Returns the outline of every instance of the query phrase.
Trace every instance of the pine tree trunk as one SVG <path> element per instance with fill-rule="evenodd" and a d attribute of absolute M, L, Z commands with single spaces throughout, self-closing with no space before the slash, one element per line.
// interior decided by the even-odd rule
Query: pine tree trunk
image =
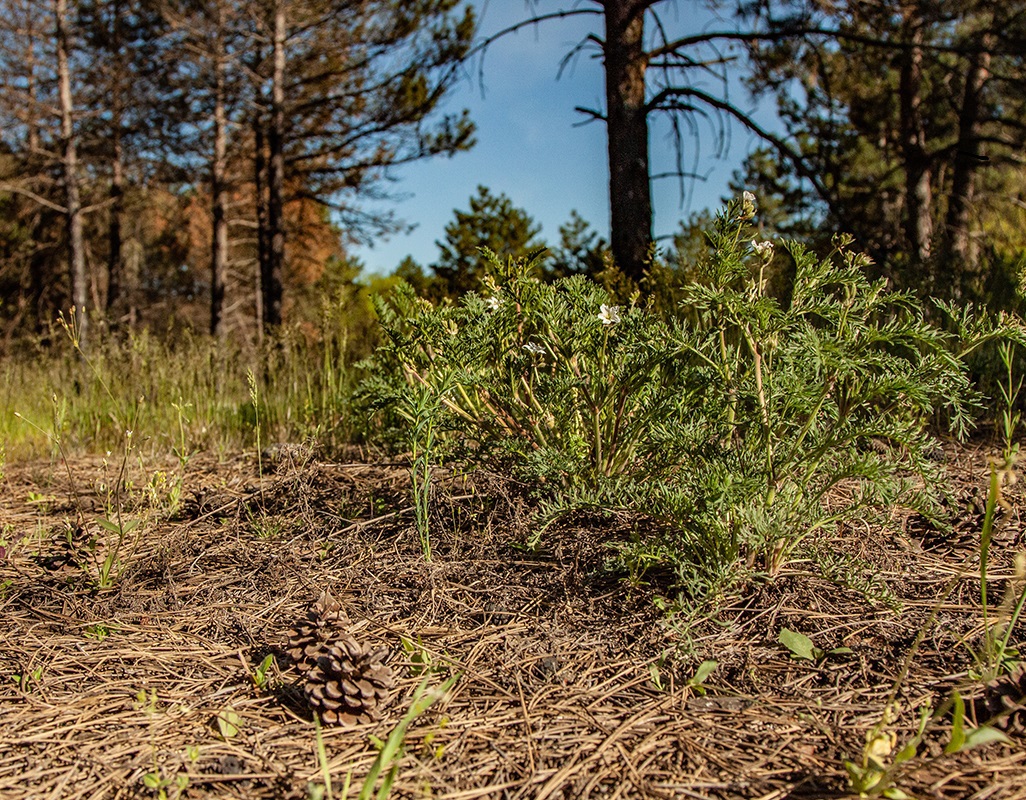
<path fill-rule="evenodd" d="M 109 250 L 108 257 L 108 278 L 106 304 L 107 319 L 112 328 L 117 328 L 121 324 L 124 286 L 123 228 L 124 206 L 124 182 L 123 149 L 121 138 L 120 119 L 115 121 L 113 149 L 111 184 L 109 194 L 111 203 L 108 233 Z"/>
<path fill-rule="evenodd" d="M 115 330 L 122 321 L 122 297 L 124 290 L 123 228 L 124 210 L 124 157 L 122 135 L 123 118 L 122 96 L 125 68 L 121 37 L 121 2 L 115 2 L 113 12 L 112 48 L 115 54 L 114 96 L 110 98 L 112 114 L 112 144 L 111 183 L 109 192 L 110 214 L 108 229 L 108 276 L 105 306 L 108 325 Z"/>
<path fill-rule="evenodd" d="M 35 324 L 34 331 L 38 334 L 44 334 L 52 320 L 52 312 L 48 296 L 48 283 L 51 276 L 50 271 L 51 267 L 46 251 L 39 243 L 45 240 L 47 233 L 47 220 L 46 215 L 37 212 L 36 220 L 32 227 L 32 240 L 34 244 L 29 262 L 32 308 L 35 314 Z"/>
<path fill-rule="evenodd" d="M 224 336 L 223 311 L 229 244 L 226 204 L 227 122 L 225 104 L 225 62 L 223 30 L 219 30 L 215 63 L 214 151 L 211 167 L 212 229 L 210 335 L 219 337 Z"/>
<path fill-rule="evenodd" d="M 917 20 L 912 18 L 906 23 L 911 29 L 909 40 L 912 45 L 902 57 L 899 85 L 901 140 L 906 185 L 905 198 L 906 210 L 905 233 L 913 264 L 917 266 L 929 261 L 933 236 L 932 208 L 932 163 L 926 148 L 926 137 L 922 113 L 922 29 Z"/>
<path fill-rule="evenodd" d="M 69 259 L 72 302 L 78 328 L 80 346 L 85 350 L 88 339 L 88 318 L 86 314 L 87 282 L 84 247 L 82 211 L 80 196 L 76 142 L 73 124 L 73 107 L 69 59 L 69 38 L 67 24 L 67 0 L 54 0 L 58 87 L 63 153 L 62 164 L 65 189 L 65 202 L 68 233 Z"/>
<path fill-rule="evenodd" d="M 649 176 L 648 125 L 645 101 L 644 5 L 631 0 L 609 0 L 605 4 L 605 68 L 610 199 L 611 249 L 614 262 L 624 274 L 636 281 L 642 277 L 648 264 L 652 235 L 652 208 Z"/>
<path fill-rule="evenodd" d="M 284 139 L 285 117 L 284 106 L 285 44 L 286 34 L 284 3 L 279 0 L 274 8 L 273 60 L 270 119 L 268 134 L 269 157 L 268 170 L 268 222 L 269 250 L 266 271 L 262 277 L 263 287 L 263 310 L 265 331 L 280 326 L 282 320 L 282 283 L 285 243 L 283 219 L 284 163 Z"/>
<path fill-rule="evenodd" d="M 30 106 L 28 125 L 27 141 L 30 158 L 38 158 L 40 151 L 40 140 L 38 106 L 38 83 L 36 75 L 36 37 L 34 24 L 36 19 L 30 9 L 26 14 L 25 27 L 26 47 L 25 51 L 26 91 Z"/>
<path fill-rule="evenodd" d="M 259 107 L 254 113 L 253 124 L 255 157 L 254 162 L 254 175 L 257 234 L 257 261 L 255 301 L 258 337 L 261 341 L 264 326 L 263 305 L 263 277 L 269 270 L 269 242 L 267 214 L 265 132 L 263 115 Z"/>
<path fill-rule="evenodd" d="M 976 174 L 982 162 L 978 137 L 981 112 L 981 95 L 988 79 L 991 55 L 987 50 L 991 44 L 992 36 L 985 38 L 984 49 L 971 56 L 965 78 L 962 103 L 959 113 L 959 131 L 954 161 L 951 192 L 945 222 L 945 260 L 949 270 L 965 277 L 974 276 L 978 270 L 978 253 L 972 242 L 970 213 L 975 189 Z"/>

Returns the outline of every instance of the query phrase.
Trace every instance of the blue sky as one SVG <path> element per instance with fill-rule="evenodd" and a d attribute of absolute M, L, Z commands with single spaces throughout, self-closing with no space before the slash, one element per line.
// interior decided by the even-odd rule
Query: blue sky
<path fill-rule="evenodd" d="M 542 227 L 541 236 L 552 245 L 558 243 L 558 229 L 575 210 L 608 239 L 608 191 L 604 125 L 598 121 L 582 125 L 584 118 L 574 106 L 603 107 L 602 63 L 584 52 L 557 80 L 561 58 L 602 18 L 588 18 L 553 21 L 521 31 L 496 42 L 485 56 L 482 82 L 475 63 L 448 100 L 445 110 L 455 112 L 467 107 L 477 127 L 477 145 L 469 152 L 394 169 L 392 191 L 403 197 L 396 207 L 399 217 L 416 225 L 415 231 L 354 250 L 368 273 L 388 274 L 409 254 L 424 266 L 438 258 L 437 245 L 455 209 L 466 209 L 479 184 L 507 195 L 517 206 L 525 209 Z M 752 145 L 751 138 L 735 126 L 727 155 L 717 159 L 715 133 L 708 125 L 700 131 L 697 171 L 709 177 L 690 186 L 692 195 L 682 208 L 679 183 L 671 179 L 654 182 L 655 236 L 669 236 L 690 212 L 717 206 L 728 191 L 728 181 Z M 524 18 L 529 10 L 523 0 L 477 0 L 482 35 L 490 34 Z M 680 0 L 663 8 L 675 30 L 700 30 L 713 20 L 697 0 Z M 656 125 L 649 135 L 653 174 L 673 168 L 673 151 L 666 125 Z M 536 6 L 543 12 L 572 6 L 572 1 L 546 0 Z M 732 100 L 743 108 L 752 105 L 741 89 L 733 88 Z M 695 157 L 695 142 L 689 139 L 687 159 Z"/>

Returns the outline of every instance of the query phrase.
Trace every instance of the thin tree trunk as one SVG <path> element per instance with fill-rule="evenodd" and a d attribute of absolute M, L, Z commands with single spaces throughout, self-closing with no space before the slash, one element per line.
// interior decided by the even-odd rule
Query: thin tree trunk
<path fill-rule="evenodd" d="M 34 24 L 35 20 L 34 14 L 29 7 L 26 11 L 26 48 L 25 52 L 26 60 L 26 86 L 29 103 L 29 118 L 27 122 L 28 133 L 27 140 L 30 157 L 37 158 L 40 152 L 40 142 L 38 105 L 38 90 L 36 72 L 36 41 Z"/>
<path fill-rule="evenodd" d="M 986 36 L 981 50 L 971 56 L 965 78 L 962 103 L 959 113 L 959 131 L 953 167 L 952 185 L 945 222 L 945 259 L 948 269 L 959 275 L 975 275 L 978 267 L 978 253 L 972 244 L 970 214 L 978 169 L 983 162 L 980 155 L 978 135 L 981 113 L 981 96 L 989 75 L 991 55 L 988 49 L 992 43 L 992 36 Z"/>
<path fill-rule="evenodd" d="M 69 37 L 67 25 L 67 0 L 54 0 L 56 48 L 63 157 L 62 162 L 66 199 L 65 203 L 69 242 L 69 254 L 72 302 L 78 328 L 80 346 L 85 350 L 88 339 L 88 318 L 86 314 L 87 282 L 84 248 L 82 211 L 78 178 L 78 165 L 76 143 L 73 124 L 73 107 L 69 60 Z"/>
<path fill-rule="evenodd" d="M 47 216 L 42 210 L 38 210 L 32 227 L 31 240 L 33 244 L 29 264 L 32 308 L 35 318 L 34 332 L 42 335 L 53 317 L 48 305 L 47 290 L 51 276 L 49 254 L 40 243 L 46 240 Z M 40 108 L 38 89 L 36 49 L 37 45 L 36 15 L 30 5 L 23 4 L 22 9 L 25 16 L 26 46 L 25 53 L 26 85 L 29 108 L 27 124 L 27 146 L 30 160 L 34 162 L 41 156 L 40 125 Z"/>
<path fill-rule="evenodd" d="M 108 323 L 112 328 L 117 328 L 122 320 L 122 297 L 124 289 L 123 230 L 124 206 L 124 178 L 123 117 L 122 96 L 125 67 L 121 33 L 121 2 L 114 2 L 112 29 L 112 45 L 115 55 L 112 107 L 112 171 L 109 198 L 111 202 L 108 236 L 108 274 L 107 293 L 105 306 Z"/>
<path fill-rule="evenodd" d="M 652 234 L 652 208 L 649 175 L 648 125 L 645 98 L 644 5 L 633 0 L 608 0 L 605 4 L 605 68 L 607 119 L 607 143 L 610 178 L 611 248 L 614 263 L 629 277 L 638 281 L 648 265 Z"/>
<path fill-rule="evenodd" d="M 269 242 L 266 183 L 267 174 L 266 139 L 266 122 L 262 83 L 258 83 L 252 121 L 252 126 L 254 145 L 254 169 L 255 209 L 257 232 L 257 244 L 255 305 L 258 341 L 262 341 L 264 325 L 263 306 L 263 276 L 269 272 Z M 258 45 L 251 68 L 253 75 L 260 75 L 263 61 L 263 51 Z"/>
<path fill-rule="evenodd" d="M 210 331 L 213 336 L 224 336 L 223 308 L 229 244 L 226 205 L 227 124 L 225 104 L 225 59 L 223 35 L 223 21 L 219 20 L 217 50 L 215 61 L 214 152 L 211 168 L 212 217 L 211 302 Z"/>
<path fill-rule="evenodd" d="M 254 113 L 253 124 L 255 157 L 254 162 L 254 178 L 256 201 L 257 248 L 256 292 L 255 294 L 258 340 L 262 341 L 264 324 L 263 309 L 263 277 L 269 269 L 269 243 L 267 215 L 265 132 L 263 114 L 259 107 Z"/>
<path fill-rule="evenodd" d="M 906 184 L 905 198 L 906 210 L 905 232 L 913 263 L 917 266 L 929 261 L 933 236 L 933 226 L 931 214 L 932 200 L 932 163 L 926 148 L 926 137 L 922 112 L 922 29 L 912 11 L 908 16 L 906 26 L 910 31 L 908 41 L 912 45 L 902 57 L 899 84 L 901 142 Z"/>
<path fill-rule="evenodd" d="M 32 227 L 32 251 L 29 263 L 33 310 L 35 314 L 35 333 L 43 334 L 52 320 L 52 311 L 47 296 L 47 284 L 50 277 L 48 252 L 40 243 L 45 241 L 47 225 L 46 215 L 41 211 L 37 211 L 36 220 Z"/>
<path fill-rule="evenodd" d="M 124 207 L 124 180 L 123 149 L 119 115 L 116 120 L 113 135 L 112 177 L 109 195 L 111 202 L 108 236 L 109 245 L 108 264 L 108 279 L 106 303 L 107 320 L 113 329 L 121 324 L 124 287 L 123 227 Z"/>
<path fill-rule="evenodd" d="M 268 220 L 269 250 L 266 270 L 262 277 L 264 328 L 269 330 L 280 325 L 282 321 L 282 282 L 285 240 L 283 220 L 284 163 L 284 130 L 285 126 L 284 95 L 286 22 L 284 4 L 279 0 L 275 3 L 274 14 L 270 123 L 268 133 L 269 156 L 268 171 Z"/>

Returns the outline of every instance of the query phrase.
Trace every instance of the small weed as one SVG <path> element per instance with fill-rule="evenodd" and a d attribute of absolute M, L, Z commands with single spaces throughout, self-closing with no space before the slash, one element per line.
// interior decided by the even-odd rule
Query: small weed
<path fill-rule="evenodd" d="M 401 645 L 409 660 L 410 670 L 411 675 L 416 676 L 438 673 L 447 669 L 446 665 L 434 659 L 429 651 L 423 645 L 419 637 L 416 643 L 404 636 L 400 636 Z"/>
<path fill-rule="evenodd" d="M 434 744 L 438 733 L 435 731 L 430 731 L 424 735 L 422 743 L 422 751 L 424 755 L 436 761 L 441 760 L 445 753 L 445 748 L 444 744 Z M 450 721 L 448 717 L 443 715 L 438 721 L 438 731 L 444 731 Z"/>
<path fill-rule="evenodd" d="M 651 686 L 657 691 L 665 691 L 669 688 L 662 678 L 662 672 L 668 654 L 664 652 L 654 661 L 648 664 L 648 668 Z"/>
<path fill-rule="evenodd" d="M 114 631 L 111 627 L 101 623 L 97 623 L 87 626 L 84 630 L 84 637 L 95 639 L 98 643 L 103 641 Z"/>
<path fill-rule="evenodd" d="M 29 491 L 27 498 L 27 502 L 31 505 L 35 506 L 40 513 L 45 515 L 51 513 L 57 500 L 55 496 L 46 494 L 38 493 L 34 491 Z"/>
<path fill-rule="evenodd" d="M 384 800 L 388 797 L 398 769 L 398 762 L 404 751 L 406 735 L 410 725 L 447 694 L 459 679 L 460 675 L 454 674 L 434 690 L 428 691 L 430 676 L 426 675 L 412 695 L 409 709 L 385 741 L 371 735 L 368 740 L 379 751 L 365 778 L 357 800 Z M 316 713 L 314 718 L 316 747 L 321 778 L 320 783 L 311 782 L 307 787 L 309 800 L 333 800 L 333 791 L 327 753 L 323 741 L 320 718 Z M 346 774 L 340 797 L 344 800 L 348 797 L 353 777 L 351 770 Z M 444 747 L 438 744 L 432 752 L 436 760 L 444 755 Z M 430 746 L 435 736 L 430 733 L 425 738 L 426 746 Z M 439 728 L 444 728 L 449 719 L 443 717 L 439 724 Z"/>
<path fill-rule="evenodd" d="M 91 578 L 96 589 L 103 590 L 112 588 L 125 566 L 122 556 L 122 549 L 128 539 L 138 528 L 141 522 L 139 519 L 123 520 L 120 513 L 116 513 L 116 519 L 98 518 L 97 523 L 101 529 L 114 536 L 113 545 L 106 541 L 105 554 L 100 558 L 99 551 L 100 538 L 93 538 L 90 542 L 88 551 L 93 558 L 94 569 Z"/>
<path fill-rule="evenodd" d="M 228 741 L 239 734 L 243 726 L 243 721 L 241 717 L 232 707 L 228 706 L 223 709 L 217 714 L 216 719 L 217 729 L 223 740 Z"/>
<path fill-rule="evenodd" d="M 28 692 L 32 690 L 34 685 L 37 689 L 41 682 L 44 671 L 42 665 L 27 673 L 15 673 L 10 675 L 10 679 L 16 684 L 21 691 Z"/>
<path fill-rule="evenodd" d="M 152 689 L 149 693 L 144 689 L 139 689 L 133 700 L 133 708 L 145 713 L 149 721 L 149 733 L 152 758 L 150 770 L 143 774 L 141 778 L 143 785 L 154 794 L 157 800 L 176 800 L 183 797 L 190 783 L 189 775 L 175 770 L 169 775 L 158 759 L 158 750 L 155 739 L 155 727 L 163 721 L 158 718 L 162 710 L 156 690 Z"/>
<path fill-rule="evenodd" d="M 257 513 L 250 518 L 250 527 L 254 535 L 261 540 L 274 540 L 282 538 L 289 532 L 291 525 L 290 521 L 279 515 L 264 513 Z"/>
<path fill-rule="evenodd" d="M 192 408 L 192 404 L 184 402 L 180 397 L 177 402 L 170 403 L 176 414 L 178 433 L 176 442 L 172 449 L 179 462 L 179 478 L 181 478 L 185 468 L 193 455 L 187 445 L 187 427 L 191 421 L 187 415 L 187 411 Z"/>
<path fill-rule="evenodd" d="M 310 782 L 307 787 L 308 800 L 333 800 L 333 794 L 330 770 L 328 763 L 328 758 L 323 739 L 321 722 L 319 715 L 315 712 L 314 718 L 316 751 L 321 778 L 321 783 Z M 352 776 L 350 771 L 346 776 L 342 793 L 343 800 L 347 799 Z"/>
<path fill-rule="evenodd" d="M 994 527 L 998 507 L 1010 511 L 1012 507 L 1004 495 L 1005 490 L 1018 481 L 1017 463 L 1020 449 L 1015 439 L 1021 421 L 1021 414 L 1017 409 L 1019 396 L 1023 386 L 1023 378 L 1015 379 L 1013 369 L 1013 351 L 1010 343 L 1002 343 L 999 352 L 1005 370 L 1004 380 L 1000 385 L 1003 403 L 1000 428 L 1003 440 L 1002 456 L 990 459 L 988 491 L 979 549 L 980 565 L 980 598 L 983 620 L 983 651 L 975 655 L 983 681 L 990 681 L 1003 671 L 1013 669 L 1020 656 L 1018 650 L 1010 646 L 1011 637 L 1026 606 L 1026 583 L 1022 556 L 1017 560 L 1016 579 L 1010 582 L 1004 601 L 998 609 L 999 619 L 992 620 L 989 605 L 987 578 Z"/>
<path fill-rule="evenodd" d="M 435 442 L 439 415 L 451 387 L 445 380 L 438 387 L 422 380 L 414 373 L 410 373 L 410 391 L 403 395 L 403 400 L 397 408 L 398 414 L 406 420 L 409 426 L 410 474 L 418 535 L 425 561 L 431 562 L 430 518 L 431 480 L 432 463 L 435 453 Z"/>
<path fill-rule="evenodd" d="M 183 481 L 181 475 L 170 474 L 162 470 L 157 470 L 153 472 L 143 490 L 149 506 L 159 516 L 166 519 L 173 518 L 181 508 Z"/>
<path fill-rule="evenodd" d="M 629 542 L 621 545 L 610 545 L 616 553 L 615 558 L 606 566 L 611 570 L 617 570 L 626 573 L 623 580 L 630 589 L 639 589 L 647 585 L 646 576 L 653 568 L 666 564 L 669 554 L 664 543 L 643 538 L 634 531 Z"/>
<path fill-rule="evenodd" d="M 145 773 L 142 777 L 142 781 L 145 787 L 154 793 L 158 800 L 171 800 L 183 797 L 190 783 L 190 777 L 184 773 L 177 773 L 172 777 L 165 776 L 157 761 L 155 752 L 151 771 Z M 175 789 L 175 794 L 169 794 L 168 789 Z"/>
<path fill-rule="evenodd" d="M 965 702 L 956 688 L 936 710 L 925 704 L 921 709 L 916 733 L 896 752 L 897 736 L 890 728 L 896 718 L 894 699 L 907 674 L 911 661 L 936 618 L 938 609 L 957 584 L 960 575 L 948 583 L 929 620 L 920 631 L 891 690 L 890 700 L 885 706 L 879 722 L 868 733 L 859 762 L 844 761 L 850 789 L 862 797 L 885 797 L 894 800 L 905 800 L 909 796 L 899 787 L 901 766 L 917 757 L 925 732 L 951 714 L 951 730 L 944 754 L 949 755 L 993 742 L 1008 742 L 1007 737 L 985 721 L 976 727 L 967 727 Z M 1016 571 L 1022 587 L 1017 590 L 1015 580 L 1010 585 L 1002 609 L 1002 619 L 993 622 L 988 609 L 987 572 L 996 508 L 1006 505 L 1002 490 L 1016 480 L 1015 466 L 1017 447 L 1012 440 L 1019 423 L 1019 414 L 1012 410 L 1022 383 L 1012 381 L 1011 346 L 1002 344 L 1000 353 L 1007 368 L 1007 382 L 1003 392 L 1006 405 L 1002 429 L 1005 439 L 1002 459 L 991 459 L 988 492 L 979 550 L 980 564 L 980 597 L 983 620 L 983 647 L 981 652 L 973 653 L 979 672 L 970 671 L 970 678 L 989 682 L 1019 657 L 1018 651 L 1009 646 L 1011 634 L 1021 616 L 1026 598 L 1026 557 L 1016 557 Z M 817 657 L 817 650 L 807 638 L 784 629 L 779 640 L 800 658 Z"/>
<path fill-rule="evenodd" d="M 395 779 L 398 767 L 397 761 L 401 757 L 405 742 L 406 733 L 410 725 L 438 701 L 444 697 L 459 679 L 460 675 L 453 675 L 429 693 L 428 688 L 429 677 L 425 677 L 411 697 L 410 707 L 402 719 L 384 742 L 380 744 L 378 755 L 364 780 L 358 800 L 369 800 L 373 797 L 386 798 Z M 377 786 L 380 778 L 381 785 Z"/>
<path fill-rule="evenodd" d="M 138 711 L 143 711 L 148 716 L 152 718 L 159 710 L 159 705 L 158 696 L 156 690 L 154 689 L 147 693 L 145 689 L 140 689 L 134 697 L 132 704 L 134 709 Z"/>
<path fill-rule="evenodd" d="M 909 795 L 899 787 L 901 767 L 917 757 L 920 745 L 929 728 L 951 713 L 952 727 L 948 742 L 943 751 L 946 756 L 993 742 L 1009 740 L 1001 732 L 984 724 L 972 729 L 966 727 L 965 705 L 958 691 L 953 691 L 946 702 L 936 710 L 926 704 L 921 707 L 916 732 L 901 748 L 897 750 L 897 734 L 890 728 L 896 720 L 893 704 L 886 706 L 880 720 L 867 734 L 860 760 L 856 762 L 845 760 L 844 766 L 848 776 L 850 790 L 862 797 L 884 797 L 893 800 L 908 800 Z"/>
<path fill-rule="evenodd" d="M 777 641 L 786 647 L 791 653 L 794 659 L 820 662 L 832 656 L 845 655 L 853 653 L 850 648 L 842 646 L 826 651 L 816 646 L 808 636 L 783 627 L 778 636 Z"/>
<path fill-rule="evenodd" d="M 267 654 L 260 664 L 256 667 L 250 675 L 251 680 L 255 689 L 259 692 L 263 691 L 269 686 L 271 678 L 270 672 L 271 667 L 274 663 L 274 658 L 273 654 Z"/>
<path fill-rule="evenodd" d="M 714 660 L 705 660 L 697 667 L 693 676 L 687 681 L 686 686 L 692 690 L 696 695 L 704 695 L 706 691 L 704 685 L 706 680 L 711 676 L 718 666 L 718 662 Z"/>
<path fill-rule="evenodd" d="M 262 479 L 263 475 L 262 447 L 261 432 L 260 403 L 260 392 L 254 372 L 251 369 L 247 371 L 246 378 L 251 403 L 253 410 L 253 428 L 255 436 L 256 449 L 258 473 L 258 477 Z"/>

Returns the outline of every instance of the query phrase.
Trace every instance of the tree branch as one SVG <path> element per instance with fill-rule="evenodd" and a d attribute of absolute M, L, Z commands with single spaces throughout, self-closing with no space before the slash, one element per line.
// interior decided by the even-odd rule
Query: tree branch
<path fill-rule="evenodd" d="M 797 174 L 812 185 L 821 199 L 831 206 L 832 196 L 815 171 L 810 169 L 801 154 L 795 150 L 785 141 L 756 123 L 750 116 L 732 104 L 698 89 L 683 87 L 668 87 L 657 94 L 648 105 L 650 110 L 662 107 L 663 104 L 673 99 L 685 97 L 697 100 L 735 119 L 750 131 L 771 146 L 787 161 L 792 164 Z"/>
<path fill-rule="evenodd" d="M 511 34 L 516 33 L 528 26 L 555 19 L 564 19 L 579 16 L 595 16 L 604 13 L 599 9 L 582 9 L 563 10 L 537 15 L 525 20 L 518 22 L 487 37 L 467 53 L 467 58 L 484 52 L 492 44 L 499 39 Z"/>
<path fill-rule="evenodd" d="M 848 32 L 838 29 L 804 26 L 773 31 L 714 31 L 683 37 L 653 49 L 647 53 L 649 60 L 674 55 L 679 55 L 678 51 L 701 44 L 707 44 L 716 41 L 731 41 L 743 43 L 761 42 L 766 41 L 771 42 L 808 36 L 822 36 L 845 42 L 896 50 L 910 50 L 914 48 L 935 52 L 970 55 L 985 51 L 997 55 L 1020 55 L 1022 51 L 1012 48 L 1004 51 L 975 44 L 941 44 L 921 43 L 915 44 Z"/>
<path fill-rule="evenodd" d="M 62 214 L 66 214 L 69 210 L 65 207 L 55 203 L 42 196 L 35 193 L 23 187 L 7 183 L 0 183 L 0 190 L 22 195 L 47 208 Z"/>
<path fill-rule="evenodd" d="M 587 124 L 594 121 L 600 121 L 604 122 L 607 121 L 607 116 L 595 110 L 580 106 L 575 106 L 574 111 L 582 114 L 590 118 L 579 124 Z"/>

